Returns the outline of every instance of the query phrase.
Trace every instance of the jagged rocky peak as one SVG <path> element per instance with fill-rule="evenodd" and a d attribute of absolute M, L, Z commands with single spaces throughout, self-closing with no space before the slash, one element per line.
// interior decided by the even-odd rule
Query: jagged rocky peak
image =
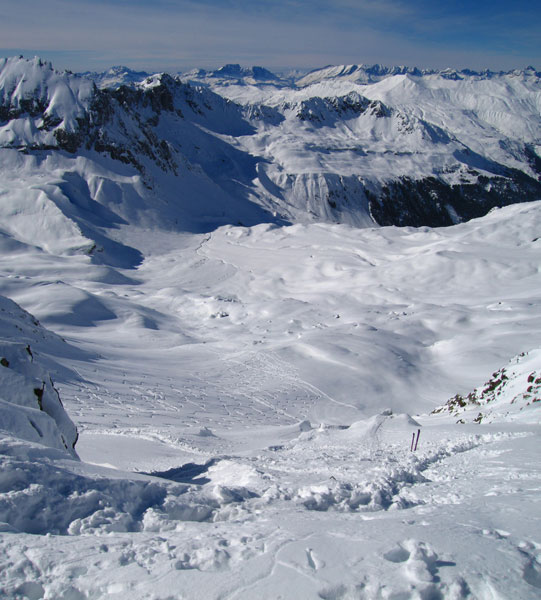
<path fill-rule="evenodd" d="M 7 121 L 25 115 L 42 117 L 43 121 L 34 123 L 37 129 L 47 129 L 61 125 L 65 128 L 75 128 L 76 119 L 84 113 L 90 99 L 94 93 L 94 84 L 89 80 L 79 77 L 68 71 L 61 72 L 53 69 L 51 64 L 38 58 L 28 59 L 21 57 L 0 59 L 0 121 Z"/>
<path fill-rule="evenodd" d="M 149 76 L 139 83 L 99 89 L 91 79 L 68 72 L 60 72 L 38 59 L 30 60 L 15 58 L 0 62 L 0 147 L 22 149 L 62 149 L 74 154 L 82 147 L 108 153 L 114 158 L 137 166 L 141 170 L 141 162 L 135 158 L 136 153 L 151 156 L 162 167 L 172 165 L 167 143 L 159 138 L 150 129 L 157 125 L 161 112 L 169 112 L 182 119 L 188 113 L 195 119 L 216 107 L 232 104 L 207 89 L 193 87 L 165 73 Z"/>

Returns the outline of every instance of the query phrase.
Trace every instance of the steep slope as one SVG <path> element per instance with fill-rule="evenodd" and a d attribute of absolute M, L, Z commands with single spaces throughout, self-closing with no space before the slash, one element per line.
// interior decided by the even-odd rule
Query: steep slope
<path fill-rule="evenodd" d="M 454 417 L 461 423 L 469 422 L 482 423 L 488 423 L 502 421 L 521 421 L 525 423 L 541 423 L 541 362 L 541 350 L 536 349 L 515 357 L 504 367 L 493 373 L 492 377 L 482 386 L 465 396 L 458 394 L 448 401 L 445 405 L 434 410 L 432 414 L 443 414 L 448 413 Z"/>
<path fill-rule="evenodd" d="M 16 304 L 7 298 L 0 295 L 0 431 L 3 437 L 8 436 L 63 450 L 71 457 L 76 458 L 75 447 L 77 439 L 77 429 L 65 411 L 48 369 L 51 365 L 51 361 L 43 358 L 39 349 L 48 349 L 50 353 L 58 352 L 59 346 L 65 351 L 69 346 L 52 333 L 43 328 L 39 322 Z"/>

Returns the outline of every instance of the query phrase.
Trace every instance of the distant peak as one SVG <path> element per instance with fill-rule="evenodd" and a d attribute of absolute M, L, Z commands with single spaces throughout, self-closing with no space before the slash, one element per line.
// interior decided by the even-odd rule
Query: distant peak
<path fill-rule="evenodd" d="M 253 66 L 252 68 L 253 78 L 258 79 L 266 80 L 279 79 L 275 74 L 263 67 L 259 66 Z"/>
<path fill-rule="evenodd" d="M 218 69 L 206 74 L 212 77 L 225 77 L 237 79 L 248 78 L 252 78 L 259 81 L 278 80 L 279 78 L 273 73 L 264 67 L 256 66 L 245 68 L 238 64 L 228 64 Z"/>
<path fill-rule="evenodd" d="M 213 73 L 225 75 L 241 76 L 243 70 L 239 64 L 227 64 L 217 70 Z"/>
<path fill-rule="evenodd" d="M 117 73 L 128 72 L 132 71 L 131 69 L 125 66 L 119 65 L 115 65 L 117 66 L 113 66 L 107 71 L 110 73 Z"/>

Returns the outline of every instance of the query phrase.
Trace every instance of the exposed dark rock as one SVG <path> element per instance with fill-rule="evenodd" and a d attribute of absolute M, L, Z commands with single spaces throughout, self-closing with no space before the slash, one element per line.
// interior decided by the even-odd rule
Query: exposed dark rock
<path fill-rule="evenodd" d="M 455 224 L 457 219 L 464 221 L 485 215 L 490 209 L 516 203 L 536 200 L 541 197 L 541 183 L 535 179 L 518 170 L 507 169 L 506 176 L 489 177 L 479 174 L 476 183 L 449 185 L 443 181 L 434 177 L 417 180 L 402 178 L 387 183 L 378 194 L 367 192 L 369 198 L 371 214 L 379 225 L 413 226 L 446 226 Z"/>

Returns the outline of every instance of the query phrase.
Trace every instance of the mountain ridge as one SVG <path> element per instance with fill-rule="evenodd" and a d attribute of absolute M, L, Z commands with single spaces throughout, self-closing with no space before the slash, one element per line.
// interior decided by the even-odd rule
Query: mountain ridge
<path fill-rule="evenodd" d="M 363 64 L 343 65 L 330 65 L 312 70 L 297 80 L 296 84 L 302 87 L 326 79 L 348 79 L 363 84 L 374 83 L 395 75 L 406 75 L 418 77 L 432 76 L 436 75 L 448 80 L 455 80 L 471 78 L 486 79 L 506 76 L 540 78 L 541 73 L 531 66 L 521 69 L 514 69 L 507 71 L 492 71 L 488 69 L 478 71 L 466 68 L 462 69 L 450 68 L 437 69 L 412 67 L 401 65 L 385 66 L 377 63 L 372 65 Z"/>

